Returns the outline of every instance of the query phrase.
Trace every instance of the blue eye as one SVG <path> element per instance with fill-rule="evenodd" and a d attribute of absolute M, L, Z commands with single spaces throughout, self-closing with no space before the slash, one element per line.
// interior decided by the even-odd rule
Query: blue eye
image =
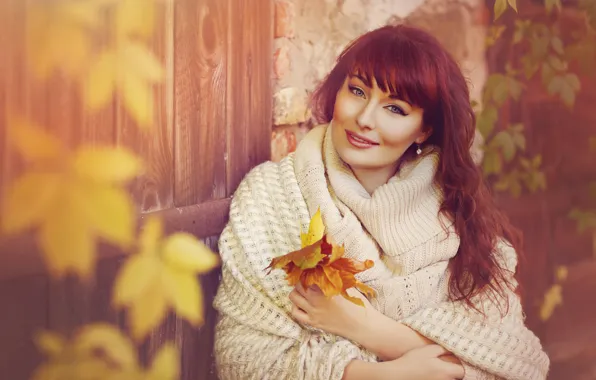
<path fill-rule="evenodd" d="M 357 96 L 362 97 L 364 97 L 365 93 L 360 88 L 353 86 L 349 86 L 349 88 L 350 92 Z"/>
<path fill-rule="evenodd" d="M 406 115 L 404 111 L 399 107 L 395 105 L 390 105 L 385 108 L 387 109 L 391 112 L 397 114 L 404 115 L 404 116 Z"/>

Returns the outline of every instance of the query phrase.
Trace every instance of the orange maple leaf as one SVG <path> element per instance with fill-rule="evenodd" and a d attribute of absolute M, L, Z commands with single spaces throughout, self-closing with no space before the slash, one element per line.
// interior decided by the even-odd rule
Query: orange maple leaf
<path fill-rule="evenodd" d="M 375 264 L 371 259 L 363 262 L 344 257 L 344 247 L 334 245 L 329 242 L 325 234 L 321 239 L 298 250 L 273 259 L 267 269 L 283 269 L 287 274 L 286 279 L 291 286 L 295 286 L 300 281 L 304 288 L 318 286 L 326 297 L 341 295 L 348 300 L 358 305 L 365 306 L 361 299 L 348 295 L 347 290 L 353 287 L 370 297 L 374 295 L 374 290 L 356 279 L 354 275 L 370 268 Z"/>

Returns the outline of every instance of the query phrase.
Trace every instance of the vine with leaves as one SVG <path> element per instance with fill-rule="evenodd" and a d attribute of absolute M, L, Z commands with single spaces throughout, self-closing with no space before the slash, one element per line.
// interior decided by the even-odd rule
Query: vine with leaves
<path fill-rule="evenodd" d="M 510 124 L 501 110 L 509 102 L 519 101 L 528 83 L 538 75 L 545 92 L 571 110 L 582 85 L 577 73 L 590 74 L 596 60 L 596 0 L 579 0 L 577 10 L 584 21 L 574 26 L 574 30 L 563 35 L 558 23 L 558 17 L 564 10 L 561 0 L 544 0 L 544 9 L 548 17 L 546 22 L 517 18 L 514 22 L 514 29 L 507 42 L 526 51 L 517 62 L 507 61 L 504 72 L 492 74 L 488 77 L 482 98 L 482 109 L 477 111 L 477 128 L 485 140 L 484 149 L 483 172 L 496 191 L 506 191 L 516 198 L 524 191 L 534 192 L 546 189 L 546 178 L 542 168 L 542 159 L 541 155 L 529 156 L 526 152 L 525 126 L 521 123 Z M 555 270 L 553 284 L 545 293 L 539 314 L 543 321 L 549 320 L 556 307 L 562 305 L 562 284 L 567 276 L 567 268 L 559 265 Z M 575 208 L 569 211 L 569 217 L 577 221 L 579 233 L 589 231 L 592 235 L 596 252 L 596 209 L 586 210 Z M 486 42 L 489 47 L 504 38 L 507 26 L 495 22 L 489 29 Z M 494 21 L 498 20 L 509 8 L 517 12 L 517 0 L 496 0 L 494 4 Z M 587 142 L 586 148 L 596 152 L 596 135 Z M 592 197 L 596 202 L 596 180 L 589 186 Z"/>
<path fill-rule="evenodd" d="M 180 354 L 173 342 L 164 343 L 147 367 L 140 364 L 138 348 L 153 330 L 159 327 L 170 309 L 197 328 L 203 321 L 201 284 L 198 275 L 210 271 L 219 264 L 218 256 L 192 235 L 180 232 L 164 237 L 162 220 L 154 216 L 148 217 L 142 228 L 137 228 L 138 217 L 133 199 L 125 187 L 129 181 L 143 172 L 144 162 L 134 151 L 121 146 L 81 144 L 71 151 L 58 136 L 13 110 L 7 110 L 7 140 L 26 165 L 24 172 L 7 186 L 2 200 L 1 231 L 7 235 L 23 233 L 32 229 L 52 281 L 59 281 L 72 274 L 86 282 L 95 277 L 98 258 L 97 245 L 100 240 L 112 244 L 128 254 L 113 284 L 111 301 L 114 308 L 126 310 L 128 335 L 117 326 L 101 322 L 83 325 L 65 336 L 53 331 L 39 331 L 33 338 L 46 359 L 33 373 L 33 379 L 83 378 L 88 379 L 177 379 L 180 371 Z M 31 3 L 26 8 L 26 32 L 27 66 L 37 82 L 46 81 L 58 72 L 77 85 L 85 112 L 90 114 L 111 106 L 115 96 L 135 121 L 141 133 L 152 133 L 154 86 L 162 83 L 165 69 L 150 47 L 157 16 L 168 3 L 164 0 L 56 0 Z M 93 44 L 104 34 L 109 34 L 109 43 L 99 51 Z"/>

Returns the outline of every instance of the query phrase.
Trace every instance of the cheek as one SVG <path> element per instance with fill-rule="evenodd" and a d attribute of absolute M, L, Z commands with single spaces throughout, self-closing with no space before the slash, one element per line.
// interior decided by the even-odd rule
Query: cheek
<path fill-rule="evenodd" d="M 337 95 L 334 107 L 334 114 L 333 116 L 334 120 L 339 121 L 347 119 L 354 118 L 358 115 L 361 106 L 359 102 L 356 98 L 346 95 L 344 91 L 339 91 L 341 92 Z"/>

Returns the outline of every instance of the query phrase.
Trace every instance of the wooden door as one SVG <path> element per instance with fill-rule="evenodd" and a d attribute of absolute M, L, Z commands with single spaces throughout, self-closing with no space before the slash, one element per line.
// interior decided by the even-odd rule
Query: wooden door
<path fill-rule="evenodd" d="M 142 219 L 153 212 L 163 216 L 168 231 L 189 231 L 216 250 L 217 238 L 226 222 L 230 197 L 247 170 L 269 158 L 272 114 L 271 63 L 273 34 L 272 0 L 161 0 L 152 45 L 164 67 L 165 81 L 154 89 L 155 102 L 152 134 L 142 134 L 116 94 L 112 105 L 91 114 L 81 111 L 76 88 L 57 72 L 43 83 L 33 80 L 24 46 L 29 5 L 47 0 L 3 0 L 0 6 L 0 76 L 0 108 L 15 110 L 55 133 L 71 148 L 83 142 L 116 144 L 134 149 L 147 163 L 145 173 L 134 180 L 130 187 Z M 46 328 L 66 333 L 87 322 L 107 321 L 124 327 L 123 314 L 110 307 L 111 286 L 124 254 L 107 245 L 100 247 L 96 276 L 91 283 L 82 283 L 74 277 L 55 282 L 47 274 L 32 231 L 14 236 L 0 236 L 0 378 L 14 380 L 27 379 L 41 359 L 31 339 L 37 329 Z M 172 313 L 141 347 L 142 355 L 146 361 L 165 340 L 174 340 L 182 350 L 181 379 L 214 379 L 211 356 L 215 316 L 211 303 L 220 275 L 215 271 L 202 278 L 205 308 L 205 324 L 197 331 Z M 4 191 L 23 169 L 22 164 L 6 140 L 5 114 L 0 119 L 0 188 Z M 99 50 L 105 41 L 95 41 Z"/>

